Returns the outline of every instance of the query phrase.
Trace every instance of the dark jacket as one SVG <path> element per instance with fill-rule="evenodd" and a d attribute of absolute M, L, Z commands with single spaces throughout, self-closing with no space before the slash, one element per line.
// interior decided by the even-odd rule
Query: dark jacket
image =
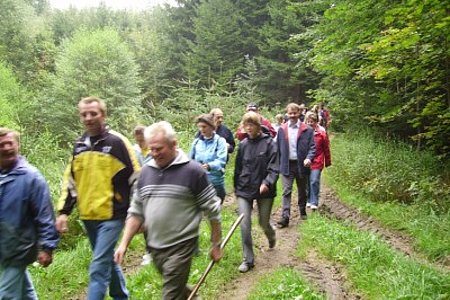
<path fill-rule="evenodd" d="M 254 139 L 245 138 L 239 145 L 236 159 L 234 177 L 234 187 L 236 196 L 248 199 L 271 198 L 276 197 L 276 184 L 278 177 L 278 168 L 277 147 L 271 136 L 263 133 L 258 137 Z M 266 184 L 269 188 L 268 193 L 262 195 L 258 192 L 262 183 Z"/>
<path fill-rule="evenodd" d="M 24 157 L 19 157 L 17 164 L 9 173 L 0 175 L 0 265 L 5 266 L 22 266 L 27 265 L 35 261 L 39 250 L 51 250 L 55 249 L 59 241 L 59 237 L 55 227 L 55 219 L 52 204 L 50 198 L 48 186 L 44 178 L 37 169 L 29 164 Z"/>
<path fill-rule="evenodd" d="M 216 133 L 220 136 L 224 138 L 229 145 L 230 145 L 228 149 L 228 153 L 232 153 L 234 150 L 235 146 L 235 142 L 233 134 L 229 129 L 229 128 L 224 125 L 222 125 L 216 128 Z"/>
<path fill-rule="evenodd" d="M 315 156 L 316 152 L 314 137 L 314 130 L 309 126 L 302 122 L 301 121 L 297 136 L 297 164 L 299 171 L 300 176 L 304 176 L 310 174 L 310 169 L 304 166 L 303 162 L 307 158 L 312 162 Z M 277 138 L 278 151 L 280 164 L 280 172 L 282 175 L 289 176 L 289 151 L 288 130 L 288 126 L 289 122 L 282 124 L 278 131 Z"/>

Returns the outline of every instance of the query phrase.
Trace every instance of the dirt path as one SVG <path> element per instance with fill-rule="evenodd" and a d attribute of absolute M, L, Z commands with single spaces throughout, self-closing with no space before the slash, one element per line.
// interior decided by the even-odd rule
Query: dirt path
<path fill-rule="evenodd" d="M 255 236 L 255 242 L 260 252 L 256 255 L 255 268 L 247 273 L 238 275 L 237 279 L 227 285 L 221 294 L 221 299 L 234 299 L 239 300 L 246 299 L 259 280 L 261 276 L 272 272 L 279 267 L 292 267 L 301 272 L 317 290 L 323 292 L 328 299 L 361 299 L 359 295 L 353 293 L 344 273 L 338 265 L 331 265 L 329 261 L 324 261 L 313 252 L 308 254 L 305 259 L 298 258 L 295 254 L 295 250 L 301 237 L 301 232 L 297 228 L 303 224 L 299 219 L 297 207 L 293 205 L 294 210 L 289 228 L 276 229 L 277 237 L 277 245 L 274 250 L 268 251 L 266 238 L 262 235 Z M 430 265 L 438 269 L 450 270 L 448 263 L 432 263 L 428 261 L 421 255 L 414 251 L 411 239 L 405 235 L 398 232 L 386 229 L 373 219 L 362 214 L 356 209 L 347 206 L 339 200 L 333 190 L 322 184 L 321 191 L 321 203 L 318 212 L 353 224 L 358 228 L 365 231 L 376 233 L 382 237 L 392 247 L 422 263 Z M 277 221 L 280 216 L 280 210 L 272 214 L 272 220 Z M 228 202 L 234 201 L 230 198 Z"/>
<path fill-rule="evenodd" d="M 300 220 L 297 206 L 294 204 L 289 227 L 281 229 L 276 229 L 277 239 L 277 244 L 274 250 L 269 250 L 265 236 L 261 234 L 254 236 L 255 247 L 258 248 L 259 253 L 256 253 L 254 269 L 245 274 L 241 274 L 233 281 L 228 284 L 220 294 L 220 299 L 226 299 L 241 300 L 246 299 L 262 275 L 268 274 L 281 267 L 290 267 L 299 271 L 315 286 L 317 290 L 326 294 L 328 299 L 359 299 L 359 297 L 350 293 L 348 285 L 343 274 L 338 266 L 334 266 L 319 259 L 315 253 L 309 253 L 304 261 L 295 255 L 296 248 L 301 238 L 297 227 L 302 226 L 302 222 L 308 222 Z M 272 219 L 274 223 L 279 219 L 282 210 L 278 210 L 272 214 Z M 227 199 L 229 202 L 233 199 Z"/>

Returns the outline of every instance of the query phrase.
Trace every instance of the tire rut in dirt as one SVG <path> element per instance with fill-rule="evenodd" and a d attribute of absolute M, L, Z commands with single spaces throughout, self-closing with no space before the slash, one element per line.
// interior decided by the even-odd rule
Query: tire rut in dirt
<path fill-rule="evenodd" d="M 399 232 L 385 228 L 374 219 L 363 214 L 358 210 L 348 206 L 340 201 L 333 190 L 327 186 L 322 184 L 321 187 L 321 202 L 319 207 L 319 211 L 326 216 L 333 217 L 339 220 L 355 225 L 358 229 L 376 234 L 380 236 L 392 247 L 407 256 L 413 258 L 419 262 L 441 270 L 450 271 L 450 266 L 449 262 L 432 262 L 428 260 L 422 255 L 416 252 L 413 247 L 413 242 L 411 238 Z"/>

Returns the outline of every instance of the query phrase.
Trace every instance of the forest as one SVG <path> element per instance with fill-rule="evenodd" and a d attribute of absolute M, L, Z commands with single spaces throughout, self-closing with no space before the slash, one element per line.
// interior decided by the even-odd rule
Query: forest
<path fill-rule="evenodd" d="M 344 266 L 356 264 L 346 258 L 357 256 L 354 252 L 342 257 L 329 252 L 324 241 L 318 242 L 314 237 L 321 234 L 331 248 L 346 253 L 345 245 L 332 238 L 355 241 L 349 248 L 370 255 L 383 251 L 379 257 L 394 257 L 399 274 L 393 274 L 390 263 L 377 261 L 364 279 L 351 277 L 367 267 L 367 261 L 359 261 L 361 269 L 349 269 L 347 275 L 353 282 L 337 299 L 393 299 L 444 299 L 449 296 L 450 221 L 450 2 L 437 0 L 176 0 L 177 6 L 163 5 L 140 11 L 110 9 L 105 3 L 93 8 L 55 10 L 47 0 L 0 0 L 0 127 L 14 128 L 21 133 L 21 153 L 40 169 L 49 183 L 54 202 L 59 196 L 63 173 L 73 142 L 84 131 L 78 115 L 77 104 L 81 98 L 95 94 L 108 104 L 108 125 L 132 139 L 132 129 L 138 124 L 149 124 L 163 119 L 171 122 L 179 134 L 181 145 L 187 150 L 195 132 L 195 117 L 216 107 L 223 109 L 227 126 L 233 131 L 237 128 L 247 103 L 256 102 L 261 106 L 263 115 L 271 120 L 291 102 L 309 106 L 324 103 L 331 113 L 333 167 L 325 175 L 326 183 L 336 190 L 335 197 L 348 198 L 346 205 L 377 220 L 389 229 L 402 232 L 411 238 L 407 246 L 399 246 L 408 259 L 381 246 L 374 251 L 372 238 L 348 230 L 339 220 L 318 217 L 309 219 L 302 232 L 306 242 L 297 250 L 303 258 L 312 246 L 321 254 L 321 260 L 331 260 Z M 75 229 L 60 242 L 61 255 L 51 268 L 31 271 L 41 299 L 81 299 L 87 280 L 85 272 L 68 279 L 61 274 L 71 263 L 85 270 L 87 243 L 75 218 L 71 222 Z M 267 281 L 267 286 L 278 285 L 284 298 L 272 291 L 251 292 L 253 299 L 293 299 L 300 294 L 309 299 L 331 298 L 326 291 L 306 293 L 313 288 L 297 277 L 296 268 L 288 268 L 273 277 L 285 283 Z M 157 272 L 150 268 L 131 278 L 131 286 L 138 290 L 134 299 L 158 298 L 159 283 L 143 284 Z M 222 266 L 225 277 L 213 280 L 206 288 L 207 299 L 219 298 L 220 286 L 233 279 L 232 262 L 239 259 L 237 254 Z M 232 166 L 230 162 L 226 183 L 230 195 Z M 143 241 L 139 239 L 134 246 L 136 255 L 141 254 Z M 414 279 L 396 282 L 399 276 L 409 272 Z M 405 286 L 418 288 L 424 281 L 431 285 L 417 291 L 407 290 Z M 233 218 L 231 209 L 225 212 L 225 225 Z M 406 260 L 417 257 L 421 258 L 411 267 Z M 384 274 L 394 281 L 383 283 L 379 278 Z M 51 279 L 57 288 L 39 283 Z M 240 252 L 238 241 L 229 248 Z M 292 294 L 283 284 L 291 281 Z M 78 256 L 84 259 L 76 264 L 72 261 Z M 196 264 L 205 265 L 206 255 Z M 200 270 L 192 278 L 198 280 Z"/>

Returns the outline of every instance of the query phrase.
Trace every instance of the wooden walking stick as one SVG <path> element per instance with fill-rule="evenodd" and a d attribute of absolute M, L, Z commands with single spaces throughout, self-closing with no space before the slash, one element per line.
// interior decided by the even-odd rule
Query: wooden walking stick
<path fill-rule="evenodd" d="M 211 260 L 205 271 L 202 275 L 200 279 L 192 291 L 189 297 L 188 296 L 188 300 L 192 300 L 194 298 L 198 291 L 201 285 L 205 280 L 210 271 L 214 265 L 216 261 Z M 236 229 L 239 225 L 244 217 L 244 214 L 241 214 L 236 220 L 231 227 L 225 238 L 222 242 L 220 246 L 221 249 L 223 250 Z"/>

